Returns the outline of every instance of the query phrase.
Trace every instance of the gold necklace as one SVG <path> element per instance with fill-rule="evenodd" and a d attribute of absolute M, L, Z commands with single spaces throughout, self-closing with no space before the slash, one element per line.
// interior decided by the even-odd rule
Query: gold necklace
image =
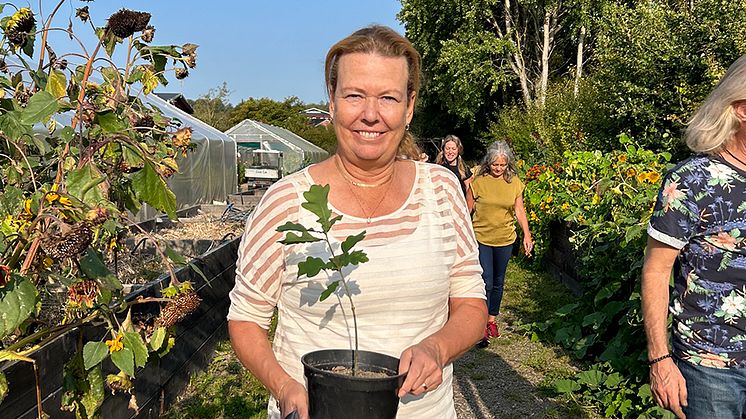
<path fill-rule="evenodd" d="M 355 180 L 347 171 L 342 163 L 340 158 L 335 155 L 336 158 L 334 158 L 335 164 L 338 170 L 345 180 L 355 186 L 363 188 L 374 188 L 386 184 L 392 180 L 394 171 L 393 171 L 383 180 L 377 183 L 372 184 L 359 182 Z"/>
<path fill-rule="evenodd" d="M 348 188 L 356 200 L 365 217 L 367 224 L 371 224 L 372 217 L 380 206 L 384 199 L 387 195 L 390 188 L 390 184 L 394 182 L 389 182 L 385 190 L 382 194 L 380 199 L 376 205 L 373 209 L 370 214 L 366 211 L 361 199 L 353 189 L 347 184 Z M 393 178 L 393 175 L 396 169 L 395 165 L 393 171 L 392 169 L 392 174 L 389 178 L 389 180 Z"/>

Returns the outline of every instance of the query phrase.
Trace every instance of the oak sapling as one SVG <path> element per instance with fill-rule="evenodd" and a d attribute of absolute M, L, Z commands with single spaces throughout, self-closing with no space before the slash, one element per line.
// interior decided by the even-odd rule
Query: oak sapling
<path fill-rule="evenodd" d="M 366 232 L 362 231 L 358 234 L 349 236 L 341 243 L 339 251 L 335 251 L 329 237 L 329 233 L 333 225 L 342 219 L 342 215 L 333 217 L 328 202 L 329 185 L 312 185 L 308 191 L 303 193 L 305 201 L 300 205 L 318 217 L 317 221 L 322 230 L 307 227 L 297 223 L 288 222 L 278 227 L 276 231 L 286 233 L 284 239 L 279 242 L 285 245 L 291 245 L 304 243 L 325 242 L 331 256 L 326 259 L 310 256 L 303 261 L 298 263 L 298 277 L 304 276 L 311 278 L 319 274 L 322 270 L 326 272 L 336 272 L 339 276 L 331 281 L 320 295 L 319 301 L 323 301 L 333 294 L 341 283 L 345 294 L 350 303 L 354 328 L 354 347 L 352 359 L 353 376 L 357 374 L 358 331 L 355 307 L 350 290 L 349 283 L 343 271 L 345 267 L 352 265 L 358 265 L 369 260 L 365 252 L 361 250 L 353 250 L 354 246 L 364 239 Z"/>

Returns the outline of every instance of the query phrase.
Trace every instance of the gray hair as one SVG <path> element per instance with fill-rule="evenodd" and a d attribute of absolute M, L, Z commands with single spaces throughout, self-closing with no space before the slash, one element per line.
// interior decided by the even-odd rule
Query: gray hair
<path fill-rule="evenodd" d="M 740 124 L 732 105 L 737 102 L 746 100 L 746 54 L 732 64 L 713 91 L 709 94 L 701 106 L 688 123 L 685 135 L 686 144 L 692 151 L 712 154 L 720 151 L 734 139 L 734 134 L 738 131 Z"/>
<path fill-rule="evenodd" d="M 514 154 L 507 142 L 504 140 L 498 140 L 489 146 L 479 168 L 478 175 L 484 175 L 490 173 L 490 164 L 495 161 L 496 158 L 503 157 L 507 160 L 507 167 L 503 175 L 507 183 L 510 183 L 517 172 Z"/>

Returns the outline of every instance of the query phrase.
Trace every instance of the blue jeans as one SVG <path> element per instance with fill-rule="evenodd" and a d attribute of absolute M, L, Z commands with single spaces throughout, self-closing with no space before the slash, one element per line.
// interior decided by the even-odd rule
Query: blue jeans
<path fill-rule="evenodd" d="M 483 272 L 482 276 L 485 283 L 488 310 L 489 316 L 497 316 L 499 313 L 503 293 L 506 269 L 512 253 L 513 244 L 505 246 L 488 246 L 478 242 L 479 250 L 479 259 Z"/>
<path fill-rule="evenodd" d="M 746 368 L 739 368 L 719 369 L 694 365 L 682 360 L 675 358 L 674 359 L 686 382 L 688 397 L 688 406 L 682 409 L 688 419 L 740 419 L 746 417 Z"/>

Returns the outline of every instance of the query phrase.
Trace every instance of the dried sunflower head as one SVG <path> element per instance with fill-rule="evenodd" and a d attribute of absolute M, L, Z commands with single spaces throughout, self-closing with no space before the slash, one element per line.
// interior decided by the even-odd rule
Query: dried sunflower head
<path fill-rule="evenodd" d="M 143 42 L 149 43 L 153 40 L 155 32 L 155 28 L 153 26 L 149 25 L 142 31 L 142 38 Z"/>
<path fill-rule="evenodd" d="M 11 16 L 5 28 L 6 35 L 10 43 L 14 46 L 23 47 L 27 39 L 28 34 L 34 29 L 36 22 L 32 12 L 29 8 L 21 8 Z"/>
<path fill-rule="evenodd" d="M 175 71 L 175 75 L 176 79 L 180 80 L 186 78 L 189 74 L 188 70 L 185 68 L 177 68 Z"/>
<path fill-rule="evenodd" d="M 195 291 L 189 290 L 191 291 L 182 292 L 172 299 L 162 310 L 155 323 L 157 327 L 169 327 L 174 325 L 196 310 L 199 306 L 202 300 Z"/>
<path fill-rule="evenodd" d="M 107 28 L 115 35 L 120 38 L 126 38 L 137 32 L 145 30 L 148 25 L 151 16 L 150 13 L 144 12 L 139 12 L 126 9 L 121 9 L 110 16 L 107 23 Z"/>
<path fill-rule="evenodd" d="M 172 143 L 174 147 L 178 148 L 183 149 L 189 146 L 191 142 L 193 129 L 190 127 L 179 128 L 172 137 Z"/>
<path fill-rule="evenodd" d="M 196 55 L 189 55 L 185 57 L 184 62 L 189 68 L 195 68 L 196 66 Z"/>
<path fill-rule="evenodd" d="M 0 288 L 4 287 L 9 281 L 11 275 L 9 266 L 5 265 L 0 265 Z"/>
<path fill-rule="evenodd" d="M 23 83 L 19 83 L 16 87 L 14 93 L 14 97 L 21 107 L 25 107 L 28 103 L 31 96 L 31 93 Z"/>
<path fill-rule="evenodd" d="M 92 308 L 96 300 L 100 294 L 100 289 L 98 283 L 93 280 L 82 280 L 84 281 L 79 281 L 71 285 L 68 289 L 68 305 L 73 309 L 77 309 L 85 307 L 88 308 Z"/>
<path fill-rule="evenodd" d="M 198 47 L 198 45 L 190 43 L 187 43 L 182 45 L 182 55 L 186 56 L 187 55 L 194 55 L 196 54 L 196 50 Z"/>
<path fill-rule="evenodd" d="M 133 384 L 129 377 L 128 377 L 126 373 L 120 371 L 117 375 L 111 374 L 107 375 L 106 380 L 106 384 L 112 392 L 112 396 L 116 392 L 123 392 L 130 393 L 133 388 Z"/>
<path fill-rule="evenodd" d="M 91 228 L 91 223 L 87 221 L 82 221 L 77 223 L 65 234 L 48 237 L 42 240 L 42 247 L 47 254 L 54 259 L 59 260 L 66 258 L 75 256 L 81 253 L 87 249 L 91 243 L 93 238 L 93 232 Z"/>
<path fill-rule="evenodd" d="M 75 16 L 79 18 L 83 23 L 87 22 L 90 17 L 89 8 L 88 6 L 84 6 L 84 7 L 76 9 Z"/>

